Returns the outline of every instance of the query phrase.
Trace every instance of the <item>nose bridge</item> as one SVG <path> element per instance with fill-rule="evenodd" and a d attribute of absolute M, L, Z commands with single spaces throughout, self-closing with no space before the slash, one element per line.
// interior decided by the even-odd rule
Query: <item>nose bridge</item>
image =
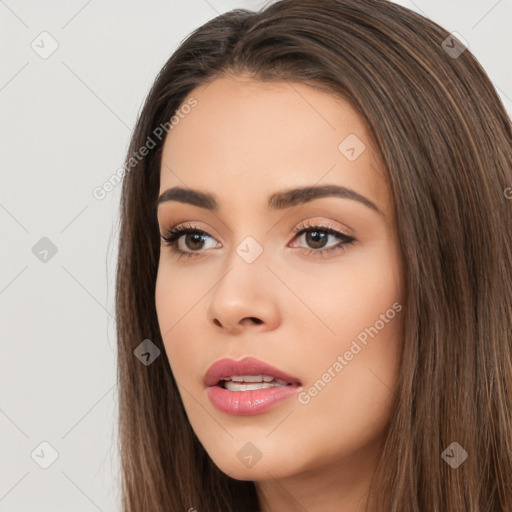
<path fill-rule="evenodd" d="M 265 233 L 252 235 L 242 229 L 232 231 L 232 243 L 226 258 L 221 278 L 212 291 L 208 308 L 208 316 L 215 324 L 233 328 L 241 325 L 249 319 L 255 323 L 271 323 L 272 313 L 275 309 L 274 298 L 267 284 L 272 275 L 267 266 L 269 262 L 267 251 L 263 246 L 263 240 L 260 241 L 256 238 L 262 238 Z M 237 227 L 242 228 L 242 222 Z M 243 225 L 248 226 L 251 222 Z"/>
<path fill-rule="evenodd" d="M 266 278 L 269 272 L 266 266 L 269 261 L 268 259 L 269 249 L 264 247 L 263 235 L 237 235 L 235 231 L 233 234 L 233 243 L 230 248 L 230 252 L 226 257 L 226 271 L 229 273 L 222 279 L 227 281 L 232 285 L 234 281 L 237 285 L 247 288 L 250 292 L 254 285 L 261 285 Z"/>
<path fill-rule="evenodd" d="M 237 212 L 246 212 L 243 215 L 237 214 L 231 228 L 229 246 L 231 250 L 227 258 L 227 264 L 230 268 L 233 265 L 244 263 L 249 266 L 247 270 L 253 271 L 262 265 L 262 260 L 267 260 L 266 255 L 269 247 L 264 247 L 267 238 L 266 234 L 268 227 L 259 212 L 258 205 L 246 202 L 245 204 L 237 204 Z"/>

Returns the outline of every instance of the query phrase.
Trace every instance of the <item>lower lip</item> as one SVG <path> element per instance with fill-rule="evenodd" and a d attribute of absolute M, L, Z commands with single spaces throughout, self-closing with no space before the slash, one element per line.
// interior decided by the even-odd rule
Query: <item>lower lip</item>
<path fill-rule="evenodd" d="M 262 413 L 274 407 L 285 400 L 295 395 L 300 387 L 297 385 L 289 385 L 285 386 L 277 386 L 255 390 L 241 391 L 230 391 L 219 386 L 209 386 L 208 391 L 209 398 L 213 405 L 221 411 L 227 414 L 236 415 L 253 415 Z"/>

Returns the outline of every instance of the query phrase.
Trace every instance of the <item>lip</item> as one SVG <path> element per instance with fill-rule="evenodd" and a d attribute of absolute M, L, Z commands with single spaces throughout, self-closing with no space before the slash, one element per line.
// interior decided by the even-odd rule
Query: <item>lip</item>
<path fill-rule="evenodd" d="M 214 406 L 222 412 L 232 415 L 253 415 L 262 413 L 276 406 L 297 393 L 301 389 L 301 383 L 298 378 L 292 376 L 268 364 L 253 358 L 247 357 L 238 361 L 231 359 L 223 359 L 216 362 L 210 367 L 205 376 L 204 382 L 207 387 L 208 397 Z M 271 376 L 282 380 L 291 384 L 284 386 L 280 386 L 244 391 L 230 391 L 217 385 L 223 378 L 233 376 L 240 376 L 243 375 L 258 375 Z"/>
<path fill-rule="evenodd" d="M 224 378 L 233 376 L 254 375 L 258 375 L 271 376 L 292 384 L 301 384 L 298 378 L 289 375 L 275 367 L 252 357 L 246 357 L 238 361 L 230 358 L 226 358 L 216 361 L 208 370 L 204 378 L 204 382 L 206 386 L 215 386 Z"/>

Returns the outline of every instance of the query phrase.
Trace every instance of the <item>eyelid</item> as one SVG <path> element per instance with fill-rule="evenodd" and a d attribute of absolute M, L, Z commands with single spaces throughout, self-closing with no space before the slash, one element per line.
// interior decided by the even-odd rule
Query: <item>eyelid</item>
<path fill-rule="evenodd" d="M 162 234 L 170 233 L 175 230 L 184 230 L 189 229 L 193 231 L 198 231 L 202 232 L 206 235 L 217 240 L 219 239 L 215 230 L 209 226 L 203 227 L 198 223 L 194 221 L 187 221 L 178 223 L 173 226 L 169 228 L 165 228 L 161 230 Z"/>
<path fill-rule="evenodd" d="M 325 220 L 315 220 L 314 218 L 300 222 L 292 231 L 294 238 L 301 230 L 321 227 L 337 231 L 348 237 L 355 237 L 354 230 L 347 226 L 339 227 Z M 161 232 L 165 234 L 177 229 L 187 229 L 201 231 L 206 235 L 216 239 L 218 241 L 218 237 L 215 233 L 215 229 L 208 227 L 204 228 L 193 221 L 187 221 L 179 223 L 170 228 L 162 229 Z"/>
<path fill-rule="evenodd" d="M 334 224 L 332 224 L 328 221 L 322 220 L 308 219 L 308 220 L 300 222 L 298 226 L 291 232 L 295 235 L 302 230 L 314 228 L 322 228 L 339 232 L 347 237 L 355 238 L 354 230 L 345 225 L 342 227 L 338 227 Z"/>

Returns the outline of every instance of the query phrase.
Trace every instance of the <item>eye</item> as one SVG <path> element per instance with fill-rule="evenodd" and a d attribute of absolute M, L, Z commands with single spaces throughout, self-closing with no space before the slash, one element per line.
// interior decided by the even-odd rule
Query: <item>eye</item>
<path fill-rule="evenodd" d="M 330 225 L 324 223 L 309 225 L 303 223 L 294 230 L 295 238 L 301 237 L 304 234 L 306 243 L 313 246 L 313 250 L 307 247 L 299 249 L 307 254 L 319 255 L 323 256 L 328 253 L 337 253 L 344 250 L 349 246 L 356 242 L 355 238 L 340 231 L 334 228 Z M 339 242 L 333 245 L 325 247 L 329 237 L 337 238 Z"/>
<path fill-rule="evenodd" d="M 338 230 L 327 224 L 317 224 L 309 226 L 303 223 L 294 230 L 294 239 L 305 235 L 305 242 L 313 247 L 300 247 L 299 250 L 308 254 L 321 255 L 338 252 L 344 250 L 350 245 L 357 241 L 356 239 Z M 164 233 L 161 238 L 165 246 L 169 246 L 179 259 L 183 256 L 190 257 L 199 256 L 203 254 L 205 239 L 212 238 L 208 233 L 189 224 L 185 224 L 174 228 Z M 329 237 L 340 240 L 336 244 L 325 247 Z M 183 244 L 179 244 L 183 239 Z"/>
<path fill-rule="evenodd" d="M 196 228 L 192 225 L 185 224 L 174 228 L 161 235 L 161 238 L 165 245 L 170 247 L 173 252 L 180 258 L 183 256 L 189 257 L 198 256 L 197 250 L 203 249 L 204 239 L 206 237 L 211 237 L 204 231 Z M 185 247 L 193 251 L 194 252 L 189 252 L 181 247 L 180 246 L 181 237 L 183 239 Z"/>

